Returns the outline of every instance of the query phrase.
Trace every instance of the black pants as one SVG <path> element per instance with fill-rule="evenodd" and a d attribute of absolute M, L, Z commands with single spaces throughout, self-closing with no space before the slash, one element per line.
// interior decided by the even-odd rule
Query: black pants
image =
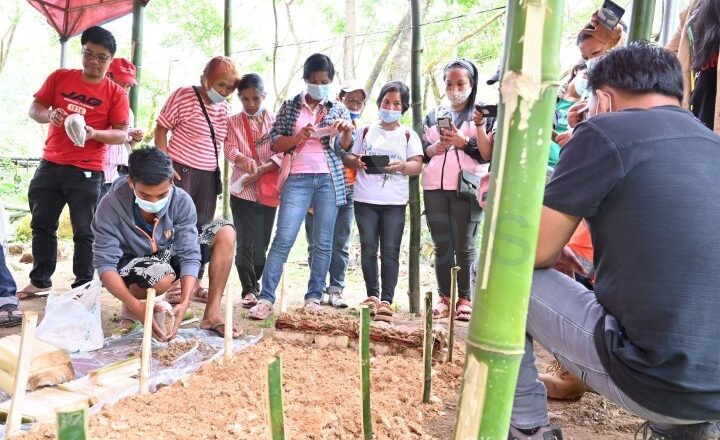
<path fill-rule="evenodd" d="M 380 297 L 381 301 L 393 302 L 395 288 L 398 280 L 400 247 L 405 223 L 405 215 L 406 205 L 383 205 L 363 203 L 356 201 L 354 205 L 355 209 L 355 214 L 361 245 L 361 266 L 368 296 Z M 380 250 L 380 275 L 382 279 L 382 289 L 379 281 L 378 272 L 378 246 Z"/>
<path fill-rule="evenodd" d="M 270 207 L 236 197 L 231 195 L 230 204 L 234 225 L 237 230 L 235 263 L 242 286 L 242 294 L 252 293 L 257 294 L 260 290 L 259 282 L 265 266 L 266 255 L 270 241 L 277 208 Z"/>
<path fill-rule="evenodd" d="M 75 280 L 71 287 L 76 287 L 93 279 L 92 251 L 93 237 L 91 226 L 104 177 L 102 172 L 85 170 L 73 166 L 59 165 L 42 160 L 29 185 L 28 196 L 31 216 L 33 267 L 30 273 L 30 280 L 35 287 L 46 288 L 52 285 L 51 278 L 56 268 L 57 254 L 57 231 L 61 213 L 65 205 L 69 206 L 74 245 L 73 268 Z"/>
<path fill-rule="evenodd" d="M 477 257 L 476 238 L 479 231 L 479 222 L 481 215 L 480 207 L 471 202 L 457 197 L 456 192 L 447 190 L 426 190 L 424 194 L 424 199 L 426 219 L 435 247 L 435 271 L 440 296 L 449 296 L 451 284 L 450 273 L 451 268 L 457 265 L 461 268 L 457 279 L 458 295 L 468 299 L 472 297 L 470 282 L 471 266 Z"/>
<path fill-rule="evenodd" d="M 181 180 L 174 182 L 176 186 L 187 192 L 190 196 L 195 206 L 197 215 L 197 228 L 199 232 L 201 227 L 211 222 L 215 215 L 217 196 L 215 192 L 215 184 L 214 171 L 201 170 L 173 161 L 174 170 L 180 175 Z"/>

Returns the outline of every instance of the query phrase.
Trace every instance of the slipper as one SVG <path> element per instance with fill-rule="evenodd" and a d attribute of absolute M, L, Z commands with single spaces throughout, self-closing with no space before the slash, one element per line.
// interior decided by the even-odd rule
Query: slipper
<path fill-rule="evenodd" d="M 209 294 L 209 290 L 200 286 L 199 286 L 191 293 L 190 298 L 191 300 L 203 303 L 206 303 Z"/>
<path fill-rule="evenodd" d="M 451 312 L 450 307 L 450 298 L 445 296 L 440 295 L 440 301 L 433 310 L 433 314 L 432 319 L 439 319 L 448 318 Z"/>
<path fill-rule="evenodd" d="M 249 293 L 245 294 L 242 300 L 242 307 L 245 308 L 249 309 L 256 305 L 258 301 L 256 295 L 251 292 L 247 292 Z"/>
<path fill-rule="evenodd" d="M 455 319 L 458 321 L 466 322 L 470 320 L 472 312 L 472 305 L 469 299 L 461 297 L 458 300 L 456 304 L 456 314 Z"/>
<path fill-rule="evenodd" d="M 0 327 L 4 328 L 16 326 L 20 325 L 22 322 L 22 313 L 15 304 L 7 304 L 0 307 Z"/>
<path fill-rule="evenodd" d="M 26 300 L 44 297 L 47 297 L 50 292 L 51 288 L 44 288 L 36 291 L 20 290 L 16 292 L 16 297 L 20 300 Z"/>
<path fill-rule="evenodd" d="M 256 320 L 264 320 L 268 318 L 272 315 L 273 311 L 273 304 L 266 300 L 259 300 L 257 304 L 250 309 L 248 314 L 249 318 Z"/>
<path fill-rule="evenodd" d="M 225 336 L 224 331 L 225 323 L 220 323 L 208 328 L 204 328 L 200 327 L 202 330 L 206 330 L 222 338 Z M 242 329 L 237 328 L 238 332 L 237 336 L 233 336 L 233 339 L 238 339 L 243 333 Z M 220 329 L 222 326 L 222 332 Z"/>
<path fill-rule="evenodd" d="M 168 303 L 172 305 L 176 305 L 180 303 L 182 298 L 180 285 L 178 282 L 176 286 L 175 282 L 165 293 L 165 299 Z"/>

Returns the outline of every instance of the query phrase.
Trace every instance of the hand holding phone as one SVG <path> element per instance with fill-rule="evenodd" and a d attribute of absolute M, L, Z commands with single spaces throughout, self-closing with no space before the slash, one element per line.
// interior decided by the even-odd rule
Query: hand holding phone
<path fill-rule="evenodd" d="M 617 26 L 625 12 L 624 8 L 615 3 L 611 0 L 604 0 L 603 4 L 597 13 L 597 22 L 608 30 L 613 30 Z"/>
<path fill-rule="evenodd" d="M 387 167 L 390 161 L 388 155 L 364 155 L 359 159 L 365 164 L 367 168 L 365 171 L 368 174 L 385 174 L 385 167 Z"/>
<path fill-rule="evenodd" d="M 438 117 L 437 120 L 437 125 L 439 133 L 442 134 L 442 130 L 451 130 L 451 121 L 450 117 Z"/>
<path fill-rule="evenodd" d="M 486 118 L 493 117 L 497 117 L 497 114 L 498 110 L 497 105 L 485 105 L 475 104 L 475 110 L 476 110 L 480 113 Z"/>

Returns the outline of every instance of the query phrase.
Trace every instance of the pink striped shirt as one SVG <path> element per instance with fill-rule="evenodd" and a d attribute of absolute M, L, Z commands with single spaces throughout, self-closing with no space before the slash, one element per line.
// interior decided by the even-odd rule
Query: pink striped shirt
<path fill-rule="evenodd" d="M 217 164 L 209 127 L 194 91 L 190 86 L 176 89 L 168 99 L 157 118 L 157 124 L 171 131 L 171 135 L 168 145 L 168 152 L 173 161 L 201 170 L 214 171 Z M 218 104 L 204 103 L 215 132 L 218 148 L 218 153 L 227 135 L 228 103 L 224 101 Z"/>
<path fill-rule="evenodd" d="M 234 165 L 230 182 L 231 194 L 244 200 L 257 201 L 257 193 L 256 182 L 248 186 L 242 186 L 242 191 L 235 191 L 240 185 L 241 178 L 246 174 L 234 163 L 238 156 L 253 157 L 248 138 L 241 118 L 242 112 L 228 117 L 228 132 L 224 147 L 225 158 Z M 265 110 L 262 114 L 262 119 L 254 118 L 248 118 L 257 153 L 260 161 L 259 165 L 263 165 L 271 160 L 280 166 L 282 154 L 274 154 L 271 149 L 272 142 L 270 136 L 270 131 L 275 120 L 275 115 Z"/>
<path fill-rule="evenodd" d="M 118 165 L 128 165 L 129 150 L 131 150 L 130 141 L 130 137 L 128 134 L 128 139 L 125 143 L 118 145 L 108 145 L 105 168 L 104 170 L 105 176 L 105 183 L 113 183 L 119 176 L 117 169 Z M 134 115 L 131 109 L 129 112 L 129 126 L 131 130 L 134 126 Z"/>

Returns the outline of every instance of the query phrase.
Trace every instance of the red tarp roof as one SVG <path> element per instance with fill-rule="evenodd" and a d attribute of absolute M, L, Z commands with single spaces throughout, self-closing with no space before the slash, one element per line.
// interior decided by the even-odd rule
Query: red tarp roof
<path fill-rule="evenodd" d="M 47 18 L 48 23 L 57 31 L 60 37 L 66 39 L 79 34 L 89 27 L 102 24 L 131 13 L 133 8 L 133 0 L 27 0 L 31 5 Z M 145 5 L 151 0 L 142 0 Z"/>

